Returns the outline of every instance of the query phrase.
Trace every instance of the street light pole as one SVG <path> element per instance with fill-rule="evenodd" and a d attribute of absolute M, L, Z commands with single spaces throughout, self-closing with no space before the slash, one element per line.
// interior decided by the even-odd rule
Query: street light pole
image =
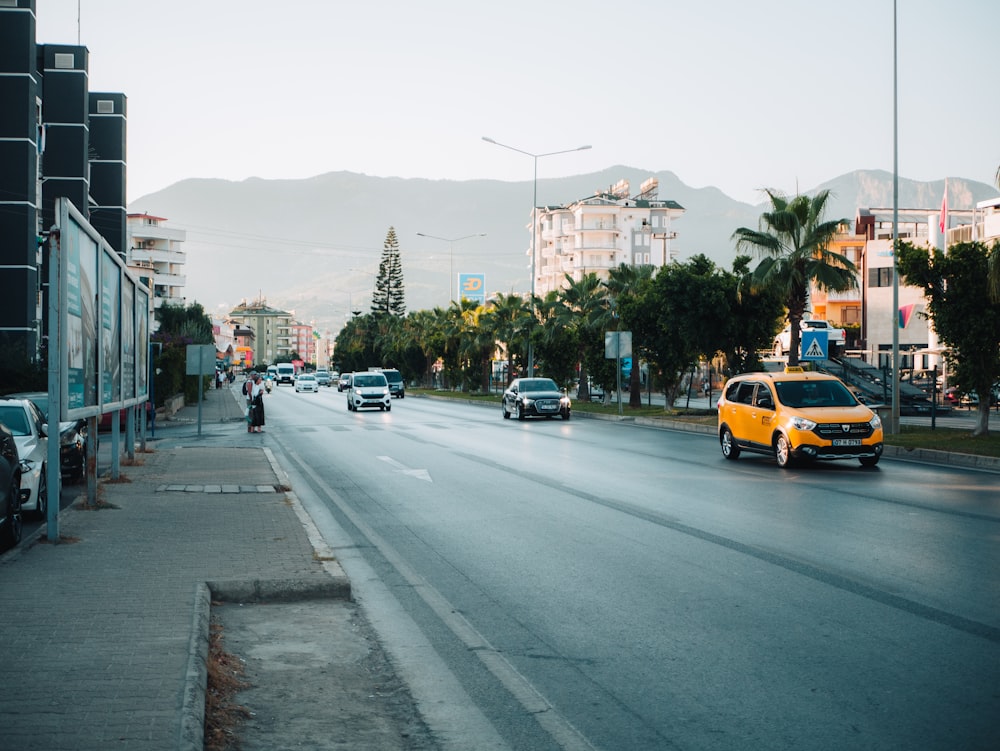
<path fill-rule="evenodd" d="M 445 238 L 427 234 L 420 232 L 415 233 L 422 237 L 444 241 L 449 243 L 450 256 L 449 271 L 449 303 L 454 302 L 454 296 L 452 291 L 453 269 L 453 244 L 462 240 L 474 237 L 484 237 L 487 233 L 476 233 L 456 238 Z"/>
<path fill-rule="evenodd" d="M 532 220 L 531 239 L 531 258 L 530 271 L 531 275 L 530 290 L 530 302 L 531 320 L 530 325 L 534 327 L 535 315 L 536 254 L 537 212 L 537 164 L 539 158 L 549 156 L 585 150 L 592 148 L 589 144 L 570 149 L 537 154 L 522 150 L 512 146 L 498 142 L 490 137 L 483 136 L 481 140 L 531 157 L 534 163 L 533 180 Z M 533 344 L 531 333 L 529 331 L 528 350 L 528 377 L 534 377 L 534 367 Z"/>

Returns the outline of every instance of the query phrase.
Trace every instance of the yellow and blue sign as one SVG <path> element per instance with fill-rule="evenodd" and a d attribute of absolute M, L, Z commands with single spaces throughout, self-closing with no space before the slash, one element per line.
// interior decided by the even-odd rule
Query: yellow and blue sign
<path fill-rule="evenodd" d="M 477 303 L 484 306 L 486 301 L 485 282 L 485 274 L 475 274 L 463 273 L 458 275 L 458 280 L 459 300 L 466 299 Z"/>

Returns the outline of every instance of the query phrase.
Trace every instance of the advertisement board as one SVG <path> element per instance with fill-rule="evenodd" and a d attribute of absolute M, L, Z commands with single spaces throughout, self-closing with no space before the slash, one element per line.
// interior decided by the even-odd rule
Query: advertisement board
<path fill-rule="evenodd" d="M 60 369 L 58 383 L 60 420 L 67 421 L 90 417 L 148 401 L 149 295 L 113 249 L 67 198 L 56 199 L 56 222 L 50 256 L 58 299 L 49 323 L 49 341 L 56 343 L 52 351 L 66 367 Z"/>

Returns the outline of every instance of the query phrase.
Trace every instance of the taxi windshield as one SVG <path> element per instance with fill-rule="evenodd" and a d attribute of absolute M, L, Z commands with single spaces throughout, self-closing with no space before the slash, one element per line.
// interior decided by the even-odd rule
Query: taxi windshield
<path fill-rule="evenodd" d="M 795 408 L 832 407 L 854 407 L 858 402 L 846 387 L 838 381 L 828 380 L 808 381 L 796 380 L 794 381 L 776 381 L 775 386 L 779 401 L 784 405 Z"/>

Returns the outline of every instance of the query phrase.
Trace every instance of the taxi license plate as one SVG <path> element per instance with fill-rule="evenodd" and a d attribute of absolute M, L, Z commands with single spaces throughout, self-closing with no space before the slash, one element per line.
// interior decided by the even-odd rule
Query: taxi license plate
<path fill-rule="evenodd" d="M 836 447 L 845 446 L 862 446 L 862 439 L 832 439 L 832 445 Z"/>

